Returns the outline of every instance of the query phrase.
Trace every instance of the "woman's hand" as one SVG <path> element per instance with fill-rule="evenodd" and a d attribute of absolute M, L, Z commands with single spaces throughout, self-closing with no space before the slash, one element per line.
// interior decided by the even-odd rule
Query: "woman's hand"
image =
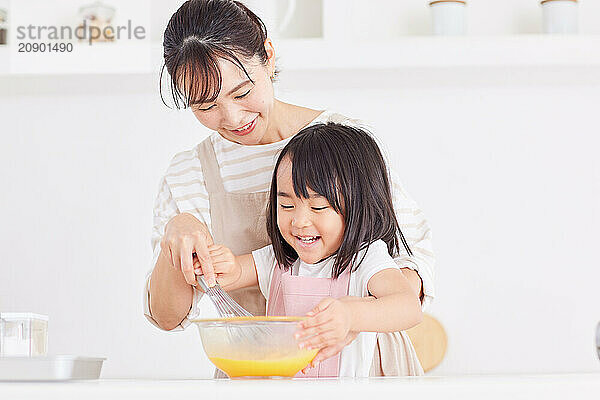
<path fill-rule="evenodd" d="M 213 245 L 213 239 L 205 224 L 201 222 L 191 214 L 185 213 L 181 213 L 170 220 L 165 228 L 165 233 L 161 241 L 161 250 L 171 262 L 174 267 L 181 270 L 186 282 L 191 285 L 196 286 L 196 277 L 194 271 L 193 258 L 193 254 L 196 253 L 200 265 L 199 266 L 206 279 L 209 286 L 214 286 L 216 282 L 215 275 L 209 251 L 209 246 Z"/>
<path fill-rule="evenodd" d="M 242 267 L 230 249 L 222 245 L 212 245 L 208 247 L 211 262 L 218 282 L 225 290 L 232 285 L 236 284 L 242 276 Z M 194 256 L 194 271 L 197 275 L 202 274 L 201 264 L 198 259 Z"/>

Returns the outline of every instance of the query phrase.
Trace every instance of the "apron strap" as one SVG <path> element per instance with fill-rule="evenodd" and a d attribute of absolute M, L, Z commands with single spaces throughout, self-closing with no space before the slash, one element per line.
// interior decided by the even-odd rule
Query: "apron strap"
<path fill-rule="evenodd" d="M 201 166 L 205 182 L 206 188 L 208 193 L 220 193 L 225 192 L 225 190 L 220 172 L 218 163 L 212 143 L 211 137 L 210 136 L 197 146 L 197 151 L 201 162 Z"/>

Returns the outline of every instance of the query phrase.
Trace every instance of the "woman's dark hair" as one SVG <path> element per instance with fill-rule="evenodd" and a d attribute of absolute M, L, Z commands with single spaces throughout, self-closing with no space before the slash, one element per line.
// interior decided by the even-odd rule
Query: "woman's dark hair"
<path fill-rule="evenodd" d="M 188 0 L 172 16 L 164 33 L 164 64 L 161 70 L 160 79 L 161 84 L 165 67 L 171 77 L 170 88 L 176 108 L 186 108 L 195 103 L 213 102 L 221 91 L 222 79 L 218 63 L 219 59 L 229 60 L 241 69 L 251 82 L 255 82 L 250 77 L 240 58 L 249 59 L 257 56 L 261 63 L 265 64 L 268 58 L 264 45 L 267 35 L 266 25 L 256 15 L 240 2 L 229 0 Z M 160 90 L 161 98 L 166 105 L 162 93 L 162 84 Z"/>
<path fill-rule="evenodd" d="M 335 211 L 344 216 L 345 229 L 341 245 L 337 252 L 332 274 L 335 279 L 351 264 L 355 271 L 363 260 L 356 260 L 359 251 L 368 248 L 372 243 L 380 239 L 386 243 L 390 256 L 396 256 L 399 252 L 400 241 L 407 253 L 413 255 L 400 229 L 393 207 L 390 183 L 386 163 L 375 140 L 366 130 L 331 122 L 326 124 L 315 124 L 300 131 L 282 150 L 277 160 L 271 183 L 269 202 L 267 208 L 267 231 L 272 242 L 275 256 L 281 268 L 288 269 L 298 257 L 297 253 L 283 238 L 277 224 L 277 172 L 282 159 L 289 158 L 292 164 L 292 178 L 295 195 L 306 200 L 309 196 L 308 188 L 326 198 Z"/>

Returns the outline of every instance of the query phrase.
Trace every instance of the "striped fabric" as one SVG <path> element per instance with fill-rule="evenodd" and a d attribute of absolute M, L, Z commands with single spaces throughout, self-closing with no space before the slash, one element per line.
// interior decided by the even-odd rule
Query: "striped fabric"
<path fill-rule="evenodd" d="M 173 158 L 160 185 L 159 192 L 155 202 L 153 228 L 151 242 L 154 256 L 152 263 L 153 268 L 160 252 L 160 243 L 166 223 L 178 213 L 188 212 L 211 227 L 209 198 L 205 185 L 197 147 L 190 150 L 179 153 Z M 256 146 L 245 146 L 228 141 L 215 132 L 210 137 L 217 159 L 225 188 L 229 192 L 259 192 L 268 191 L 278 152 L 289 142 L 290 138 L 271 144 Z M 403 254 L 395 260 L 401 268 L 410 268 L 417 271 L 423 282 L 424 308 L 429 304 L 434 295 L 434 257 L 431 240 L 431 232 L 423 213 L 417 205 L 408 195 L 403 188 L 396 173 L 391 170 L 391 177 L 393 184 L 393 201 L 399 223 L 413 253 L 413 257 Z M 357 120 L 353 120 L 326 110 L 309 125 L 328 121 L 366 126 Z M 154 323 L 150 315 L 148 307 L 145 303 L 146 316 Z M 190 317 L 198 312 L 194 304 L 190 313 Z M 147 293 L 144 298 L 147 304 Z"/>

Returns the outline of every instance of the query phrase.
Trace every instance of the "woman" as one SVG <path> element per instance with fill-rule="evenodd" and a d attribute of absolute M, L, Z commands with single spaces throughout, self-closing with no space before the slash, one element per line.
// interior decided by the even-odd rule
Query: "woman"
<path fill-rule="evenodd" d="M 282 102 L 274 98 L 273 81 L 276 75 L 275 50 L 262 21 L 241 3 L 229 0 L 192 0 L 183 4 L 172 17 L 165 31 L 164 44 L 165 67 L 170 75 L 173 99 L 177 107 L 190 108 L 200 123 L 216 132 L 193 149 L 175 155 L 163 179 L 155 205 L 152 245 L 154 250 L 153 269 L 146 282 L 145 314 L 152 323 L 165 330 L 184 329 L 198 313 L 197 301 L 201 293 L 196 287 L 193 254 L 197 255 L 202 271 L 211 286 L 216 279 L 207 248 L 214 243 L 223 244 L 235 254 L 245 254 L 269 244 L 265 223 L 265 214 L 269 185 L 277 154 L 296 132 L 307 126 L 326 121 L 350 123 L 354 122 L 333 112 L 315 110 Z M 392 174 L 394 203 L 399 223 L 413 252 L 412 256 L 405 254 L 395 259 L 424 306 L 433 296 L 433 257 L 430 231 L 421 211 L 403 190 L 397 178 Z M 257 287 L 230 294 L 253 314 L 263 314 L 266 307 Z M 405 371 L 386 371 L 385 352 L 381 352 L 379 375 L 409 374 Z M 322 356 L 334 356 L 340 348 Z M 349 334 L 348 343 L 355 337 Z"/>

